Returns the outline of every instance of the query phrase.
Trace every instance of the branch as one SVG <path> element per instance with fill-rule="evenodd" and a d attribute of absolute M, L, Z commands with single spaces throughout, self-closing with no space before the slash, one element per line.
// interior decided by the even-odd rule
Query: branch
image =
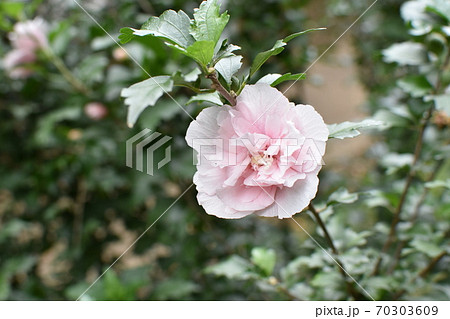
<path fill-rule="evenodd" d="M 412 215 L 410 219 L 410 223 L 414 224 L 419 217 L 420 209 L 424 202 L 430 189 L 425 187 L 415 207 Z M 399 262 L 403 248 L 408 244 L 408 240 L 402 240 L 397 247 L 394 258 L 394 261 L 387 273 L 390 274 L 394 271 Z M 428 177 L 427 182 L 433 181 L 444 162 L 444 160 L 440 160 L 435 167 L 429 178 Z"/>
<path fill-rule="evenodd" d="M 382 262 L 383 256 L 390 248 L 396 237 L 396 229 L 399 222 L 401 213 L 406 200 L 407 195 L 415 174 L 415 167 L 420 157 L 422 149 L 424 132 L 430 120 L 434 110 L 434 104 L 427 111 L 424 116 L 419 127 L 419 133 L 415 147 L 413 163 L 407 176 L 404 188 L 401 195 L 399 203 L 395 212 L 387 239 L 382 248 L 382 250 L 376 262 L 371 275 L 374 276 L 378 274 Z M 448 49 L 446 56 L 440 68 L 434 91 L 435 95 L 441 90 L 442 82 L 442 75 L 445 69 L 450 62 L 450 49 Z"/>
<path fill-rule="evenodd" d="M 416 280 L 419 278 L 424 278 L 434 267 L 443 257 L 447 255 L 447 251 L 442 251 L 441 253 L 436 256 L 429 262 L 427 266 L 420 271 L 414 278 L 410 280 L 410 284 L 411 284 Z M 406 289 L 402 289 L 394 295 L 393 300 L 398 300 L 406 291 Z"/>
<path fill-rule="evenodd" d="M 62 60 L 56 55 L 54 53 L 51 49 L 45 49 L 44 52 L 45 56 L 51 61 L 67 81 L 69 83 L 78 91 L 83 94 L 87 96 L 91 94 L 91 92 L 89 88 L 85 86 L 83 82 L 76 77 L 75 76 L 66 66 Z"/>
<path fill-rule="evenodd" d="M 343 278 L 346 285 L 347 292 L 356 300 L 365 300 L 366 298 L 360 293 L 356 290 L 352 282 L 349 281 L 349 279 L 352 280 L 345 269 L 343 264 L 338 256 L 339 256 L 339 252 L 334 244 L 333 240 L 328 231 L 324 223 L 316 209 L 314 207 L 312 203 L 310 203 L 307 210 L 310 210 L 314 216 L 317 222 L 324 233 L 324 236 L 334 255 L 335 255 L 334 259 L 338 265 L 339 271 Z"/>
<path fill-rule="evenodd" d="M 235 95 L 231 93 L 223 87 L 219 80 L 218 79 L 216 74 L 215 71 L 205 76 L 213 82 L 211 86 L 211 87 L 217 91 L 229 102 L 231 106 L 235 106 L 236 104 L 236 99 Z"/>

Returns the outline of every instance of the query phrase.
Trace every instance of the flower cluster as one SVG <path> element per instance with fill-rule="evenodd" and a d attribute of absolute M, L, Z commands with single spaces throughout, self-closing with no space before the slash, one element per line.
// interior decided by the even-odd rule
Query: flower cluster
<path fill-rule="evenodd" d="M 26 78 L 32 74 L 32 69 L 26 66 L 27 64 L 35 62 L 37 58 L 37 50 L 48 48 L 48 41 L 47 37 L 48 27 L 46 22 L 40 18 L 34 18 L 36 19 L 16 23 L 13 32 L 10 33 L 9 37 L 12 44 L 13 48 L 3 59 L 3 67 L 8 73 L 11 78 L 19 79 L 20 78 Z"/>
<path fill-rule="evenodd" d="M 236 106 L 212 107 L 203 109 L 195 121 L 190 124 L 186 136 L 187 143 L 198 152 L 197 172 L 194 177 L 198 192 L 198 200 L 208 214 L 223 218 L 240 218 L 252 214 L 268 217 L 287 218 L 303 210 L 316 195 L 319 180 L 317 176 L 322 164 L 322 159 L 328 137 L 328 130 L 321 116 L 310 105 L 293 105 L 281 92 L 266 84 L 247 85 L 237 98 Z"/>

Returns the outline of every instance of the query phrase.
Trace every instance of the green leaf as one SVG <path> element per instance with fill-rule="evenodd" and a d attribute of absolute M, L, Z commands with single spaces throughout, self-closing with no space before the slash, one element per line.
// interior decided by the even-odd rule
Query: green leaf
<path fill-rule="evenodd" d="M 204 271 L 209 274 L 213 274 L 217 276 L 224 276 L 230 279 L 249 279 L 258 277 L 253 270 L 253 265 L 243 258 L 237 255 L 233 255 L 225 261 L 219 263 L 215 265 L 207 267 Z"/>
<path fill-rule="evenodd" d="M 186 104 L 190 104 L 194 102 L 209 102 L 220 106 L 223 105 L 222 100 L 221 102 L 220 96 L 218 92 L 212 92 L 214 93 L 209 93 L 199 94 L 194 96 L 190 98 Z"/>
<path fill-rule="evenodd" d="M 450 2 L 447 0 L 430 0 L 428 1 L 427 2 L 427 8 L 428 10 L 437 14 L 441 16 L 450 22 Z"/>
<path fill-rule="evenodd" d="M 272 56 L 276 55 L 282 52 L 284 49 L 283 47 L 287 44 L 281 40 L 277 40 L 273 47 L 269 50 L 262 52 L 258 53 L 254 60 L 250 69 L 250 77 L 258 70 L 259 70 L 264 63 Z"/>
<path fill-rule="evenodd" d="M 301 73 L 295 74 L 287 73 L 281 76 L 273 82 L 272 81 L 271 86 L 275 86 L 281 83 L 286 81 L 290 81 L 294 80 L 295 81 L 307 78 L 305 73 Z"/>
<path fill-rule="evenodd" d="M 341 187 L 336 191 L 329 196 L 327 203 L 329 205 L 335 203 L 346 203 L 346 204 L 355 202 L 358 198 L 358 195 L 355 193 L 349 193 L 347 189 L 343 187 Z"/>
<path fill-rule="evenodd" d="M 141 29 L 127 28 L 123 28 L 120 30 L 121 34 L 119 37 L 121 43 L 126 43 L 131 40 L 135 36 L 146 36 L 148 35 L 160 38 L 170 43 L 178 45 L 182 48 L 186 48 L 196 41 L 189 32 L 189 29 L 191 24 L 191 20 L 187 14 L 180 10 L 178 13 L 172 10 L 167 10 L 159 17 L 151 17 L 142 25 Z"/>
<path fill-rule="evenodd" d="M 186 55 L 192 58 L 197 62 L 204 67 L 206 67 L 210 62 L 211 61 L 214 54 L 214 48 L 215 44 L 211 41 L 197 41 L 186 49 Z"/>
<path fill-rule="evenodd" d="M 427 62 L 426 49 L 422 44 L 413 42 L 404 42 L 402 43 L 397 43 L 392 45 L 388 48 L 382 51 L 384 57 L 384 61 L 388 63 L 395 62 L 401 65 L 421 65 Z"/>
<path fill-rule="evenodd" d="M 129 105 L 127 122 L 130 127 L 134 125 L 137 119 L 144 109 L 149 106 L 153 106 L 156 102 L 163 94 L 171 91 L 173 86 L 173 81 L 170 76 L 156 76 L 135 84 L 134 84 L 128 88 L 122 89 L 121 96 L 125 98 L 125 104 Z"/>
<path fill-rule="evenodd" d="M 226 38 L 222 43 L 221 47 L 219 49 L 215 54 L 214 56 L 214 60 L 216 63 L 221 59 L 232 56 L 236 56 L 235 55 L 233 52 L 241 49 L 241 47 L 232 44 L 228 44 L 228 40 Z"/>
<path fill-rule="evenodd" d="M 396 127 L 406 127 L 414 123 L 414 120 L 406 106 L 398 105 L 395 109 L 387 110 L 382 110 L 384 109 L 378 111 L 374 114 L 373 119 L 381 121 L 383 123 L 382 126 L 383 128 Z"/>
<path fill-rule="evenodd" d="M 329 138 L 339 138 L 337 139 L 352 138 L 357 136 L 361 133 L 357 130 L 361 128 L 380 126 L 383 122 L 371 119 L 367 119 L 360 122 L 345 122 L 337 124 L 332 124 L 328 125 L 329 133 Z"/>
<path fill-rule="evenodd" d="M 220 75 L 224 78 L 228 85 L 231 85 L 233 75 L 236 74 L 242 65 L 241 58 L 242 60 L 242 56 L 229 56 L 229 57 L 221 59 L 215 66 L 215 68 Z"/>
<path fill-rule="evenodd" d="M 316 28 L 314 29 L 310 29 L 293 34 L 288 36 L 281 40 L 277 40 L 274 45 L 271 49 L 263 52 L 258 53 L 254 60 L 250 69 L 250 77 L 257 71 L 258 71 L 265 62 L 272 56 L 277 55 L 283 51 L 286 44 L 293 39 L 308 32 L 320 30 L 324 30 L 326 28 Z"/>
<path fill-rule="evenodd" d="M 266 276 L 270 276 L 272 273 L 276 263 L 276 254 L 274 250 L 260 247 L 256 247 L 252 249 L 251 254 L 251 261 L 262 270 Z"/>
<path fill-rule="evenodd" d="M 1 3 L 0 4 L 0 12 L 3 14 L 18 20 L 20 20 L 21 15 L 23 14 L 25 2 L 13 1 L 5 1 Z"/>
<path fill-rule="evenodd" d="M 179 300 L 187 297 L 194 292 L 199 290 L 199 286 L 195 283 L 191 281 L 180 279 L 168 279 L 161 282 L 156 288 L 154 293 L 157 297 L 158 300 Z"/>
<path fill-rule="evenodd" d="M 188 82 L 193 82 L 197 80 L 199 75 L 201 74 L 201 70 L 200 69 L 196 67 L 190 72 L 184 75 L 183 74 L 183 79 Z"/>
<path fill-rule="evenodd" d="M 194 10 L 194 20 L 190 28 L 190 34 L 198 41 L 209 41 L 213 42 L 213 47 L 217 43 L 225 27 L 228 22 L 230 16 L 225 12 L 220 15 L 219 12 L 221 6 L 217 4 L 217 0 L 209 0 L 201 3 L 199 8 Z"/>
<path fill-rule="evenodd" d="M 283 41 L 286 42 L 286 43 L 299 36 L 313 31 L 317 31 L 326 30 L 326 28 L 311 28 L 313 29 L 309 29 L 292 34 L 284 38 Z"/>
<path fill-rule="evenodd" d="M 448 114 L 450 114 L 450 93 L 446 93 L 448 94 L 437 95 L 432 97 L 432 100 L 433 98 L 437 110 L 441 110 Z"/>
<path fill-rule="evenodd" d="M 270 85 L 283 75 L 280 74 L 268 74 L 264 76 L 257 81 L 256 84 L 268 84 Z"/>
<path fill-rule="evenodd" d="M 85 58 L 80 64 L 77 68 L 75 72 L 78 78 L 82 80 L 84 84 L 90 85 L 96 82 L 101 82 L 104 77 L 105 69 L 107 66 L 109 61 L 103 54 L 97 53 L 98 54 L 93 54 Z"/>
<path fill-rule="evenodd" d="M 134 35 L 134 31 L 137 29 L 130 28 L 128 27 L 124 27 L 120 29 L 120 33 L 118 37 L 119 40 L 121 44 L 125 44 L 132 40 L 135 36 Z"/>
<path fill-rule="evenodd" d="M 145 123 L 145 127 L 151 130 L 156 130 L 159 124 L 164 120 L 168 120 L 174 117 L 178 113 L 182 112 L 182 108 L 171 100 L 162 100 L 158 103 L 158 107 L 150 108 L 145 112 L 140 115 L 142 123 Z"/>
<path fill-rule="evenodd" d="M 443 187 L 449 189 L 450 189 L 450 179 L 446 179 L 448 180 L 437 180 L 430 182 L 425 183 L 425 187 L 430 188 L 438 188 Z"/>
<path fill-rule="evenodd" d="M 425 76 L 421 75 L 413 75 L 401 79 L 397 81 L 397 85 L 402 89 L 413 97 L 420 97 L 424 96 L 430 92 L 433 88 L 431 84 L 428 81 Z"/>
<path fill-rule="evenodd" d="M 389 153 L 385 155 L 384 155 L 381 161 L 381 165 L 387 168 L 386 174 L 388 175 L 392 174 L 396 172 L 400 169 L 404 167 L 412 165 L 414 157 L 414 156 L 415 155 L 406 153 L 402 154 L 394 153 Z"/>
<path fill-rule="evenodd" d="M 415 248 L 419 251 L 423 253 L 432 258 L 436 256 L 441 253 L 442 249 L 436 244 L 428 240 L 419 238 L 414 238 L 410 245 Z"/>

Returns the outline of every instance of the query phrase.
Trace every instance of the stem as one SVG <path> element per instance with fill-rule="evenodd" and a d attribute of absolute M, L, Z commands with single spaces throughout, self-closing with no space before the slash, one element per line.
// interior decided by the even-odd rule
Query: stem
<path fill-rule="evenodd" d="M 205 76 L 213 82 L 211 87 L 217 91 L 229 102 L 231 106 L 235 106 L 236 104 L 236 97 L 225 88 L 223 86 L 218 79 L 216 74 L 217 73 L 213 72 Z"/>
<path fill-rule="evenodd" d="M 410 282 L 411 285 L 416 279 L 420 278 L 424 278 L 434 267 L 443 257 L 447 255 L 447 251 L 442 251 L 441 253 L 436 256 L 429 262 L 427 266 L 420 271 Z M 402 289 L 394 295 L 393 300 L 398 300 L 406 291 L 406 289 Z"/>
<path fill-rule="evenodd" d="M 414 224 L 419 216 L 421 206 L 422 206 L 428 194 L 429 190 L 428 188 L 424 188 L 423 192 L 416 205 L 410 220 L 411 223 Z M 395 254 L 394 261 L 387 273 L 390 274 L 394 271 L 399 262 L 403 248 L 408 244 L 408 240 L 402 240 L 397 247 Z M 435 167 L 429 178 L 426 181 L 429 182 L 434 180 L 444 161 L 440 160 Z"/>
<path fill-rule="evenodd" d="M 186 83 L 178 83 L 173 85 L 177 87 L 182 87 L 187 88 L 198 94 L 205 93 L 212 93 L 216 91 L 213 89 L 205 89 L 197 88 L 193 86 Z"/>
<path fill-rule="evenodd" d="M 382 250 L 375 264 L 375 266 L 372 272 L 372 277 L 378 274 L 382 262 L 383 256 L 390 248 L 396 237 L 396 230 L 397 226 L 400 221 L 400 217 L 407 195 L 415 174 L 415 167 L 419 159 L 422 149 L 424 132 L 428 124 L 434 110 L 434 104 L 427 111 L 424 116 L 419 127 L 419 133 L 416 144 L 414 154 L 414 158 L 409 172 L 406 178 L 405 186 L 401 195 L 399 203 L 395 211 L 388 236 L 388 237 L 382 248 Z M 440 91 L 442 84 L 442 75 L 446 67 L 450 61 L 450 50 L 449 48 L 443 63 L 440 68 L 434 91 L 434 95 Z"/>
<path fill-rule="evenodd" d="M 81 244 L 82 236 L 82 232 L 83 220 L 84 210 L 87 199 L 87 187 L 84 178 L 81 178 L 78 183 L 78 192 L 76 198 L 76 200 L 73 211 L 74 215 L 73 234 L 73 240 L 75 247 L 79 248 Z"/>
<path fill-rule="evenodd" d="M 335 256 L 334 259 L 338 265 L 338 269 L 342 276 L 346 285 L 347 292 L 356 300 L 361 300 L 365 297 L 357 291 L 354 286 L 349 280 L 350 278 L 347 272 L 344 267 L 344 265 L 338 256 L 339 256 L 339 252 L 334 244 L 333 240 L 328 231 L 324 223 L 319 214 L 311 202 L 308 207 L 308 208 L 314 216 L 318 224 L 322 230 L 325 238 L 332 251 Z"/>
<path fill-rule="evenodd" d="M 58 70 L 63 76 L 76 90 L 85 95 L 90 95 L 91 93 L 90 89 L 85 86 L 65 65 L 63 61 L 50 50 L 52 49 L 47 49 L 43 51 L 45 52 L 44 53 L 49 60 L 53 63 Z"/>

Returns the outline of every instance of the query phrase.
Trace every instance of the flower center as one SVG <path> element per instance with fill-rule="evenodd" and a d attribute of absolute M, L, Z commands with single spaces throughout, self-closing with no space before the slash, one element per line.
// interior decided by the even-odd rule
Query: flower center
<path fill-rule="evenodd" d="M 270 168 L 273 162 L 273 158 L 269 155 L 263 154 L 264 155 L 258 154 L 252 156 L 251 161 L 252 168 L 255 170 L 263 169 L 266 170 Z"/>

